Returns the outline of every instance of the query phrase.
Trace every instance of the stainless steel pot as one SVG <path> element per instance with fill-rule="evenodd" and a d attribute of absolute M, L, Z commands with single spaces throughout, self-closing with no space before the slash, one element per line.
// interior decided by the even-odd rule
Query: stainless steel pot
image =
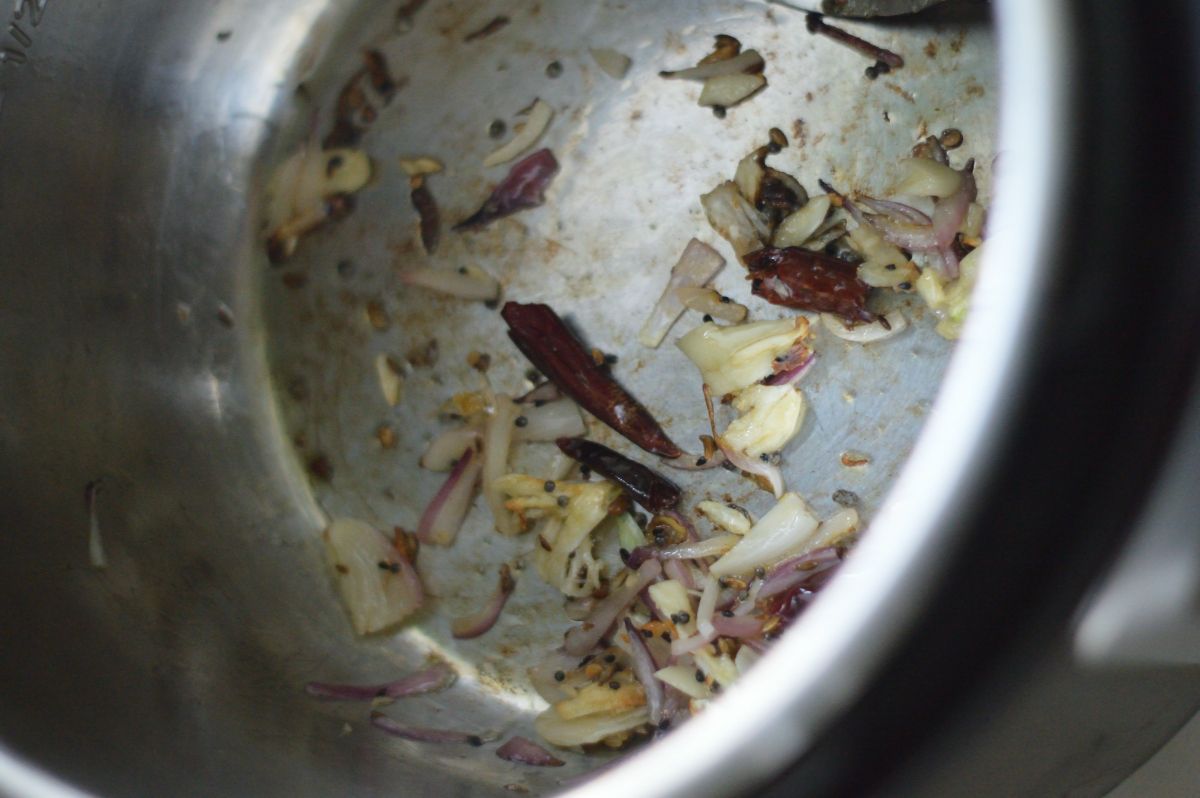
<path fill-rule="evenodd" d="M 409 525 L 436 483 L 411 467 L 437 402 L 471 377 L 462 357 L 473 347 L 497 351 L 496 380 L 517 380 L 522 367 L 488 310 L 397 292 L 392 264 L 415 258 L 405 184 L 384 170 L 349 219 L 312 237 L 284 273 L 267 266 L 257 223 L 265 178 L 331 100 L 367 45 L 384 48 L 407 84 L 363 142 L 381 165 L 400 155 L 439 154 L 450 166 L 440 196 L 458 212 L 483 195 L 487 123 L 545 95 L 559 111 L 549 140 L 566 165 L 546 207 L 482 237 L 448 239 L 442 257 L 478 260 L 503 276 L 509 297 L 553 300 L 622 357 L 622 377 L 640 394 L 661 397 L 671 431 L 694 436 L 695 388 L 671 353 L 640 354 L 626 337 L 658 278 L 645 271 L 704 228 L 695 200 L 773 125 L 796 126 L 788 163 L 807 184 L 830 174 L 849 184 L 879 185 L 920 128 L 962 127 L 975 154 L 1001 153 L 988 263 L 967 333 L 952 359 L 925 322 L 878 354 L 832 350 L 810 388 L 815 416 L 790 460 L 793 485 L 820 505 L 839 486 L 862 495 L 873 525 L 848 570 L 758 668 L 700 717 L 593 781 L 570 787 L 575 795 L 729 795 L 772 784 L 776 794 L 1001 795 L 1102 794 L 1193 712 L 1200 694 L 1192 648 L 1169 651 L 1188 579 L 1156 605 L 1117 579 L 1074 636 L 1082 602 L 1145 505 L 1193 386 L 1199 285 L 1183 265 L 1198 246 L 1184 212 L 1195 208 L 1194 25 L 1184 5 L 1163 3 L 1152 22 L 1122 4 L 997 3 L 1001 111 L 998 147 L 992 140 L 996 46 L 983 8 L 953 4 L 927 17 L 865 29 L 910 55 L 896 78 L 866 84 L 859 57 L 808 36 L 794 11 L 755 3 L 527 4 L 432 2 L 397 32 L 393 9 L 329 0 L 157 4 L 104 0 L 84 6 L 17 0 L 0 49 L 0 376 L 0 485 L 7 533 L 0 538 L 0 789 L 15 794 L 478 795 L 553 791 L 597 761 L 576 756 L 563 772 L 529 771 L 480 752 L 433 749 L 374 736 L 354 711 L 309 702 L 298 687 L 310 679 L 372 680 L 414 667 L 434 651 L 461 671 L 455 690 L 396 708 L 411 721 L 500 732 L 524 730 L 538 705 L 522 672 L 563 629 L 552 593 L 523 578 L 506 623 L 479 645 L 451 642 L 444 620 L 487 592 L 479 566 L 518 555 L 527 542 L 496 539 L 480 516 L 455 548 L 421 560 L 439 608 L 399 635 L 355 641 L 331 588 L 317 538 L 328 512 Z M 714 32 L 731 32 L 767 51 L 772 88 L 719 123 L 694 106 L 694 91 L 652 77 L 662 65 L 685 64 Z M 408 380 L 409 398 L 393 416 L 380 406 L 369 364 L 374 354 L 434 337 L 441 341 L 441 367 Z M 90 568 L 84 487 L 95 482 L 108 569 Z M 588 61 L 589 46 L 613 46 L 635 57 L 629 78 L 611 82 Z M 1160 525 L 1141 562 L 1168 551 L 1186 578 L 1195 555 Z M 1152 263 L 1128 222 L 1131 201 L 1174 263 Z M 849 445 L 870 449 L 873 467 L 857 477 L 829 464 Z M 380 335 L 361 319 L 365 301 L 384 296 L 394 324 Z M 503 10 L 510 27 L 468 46 L 461 39 Z M 370 435 L 385 420 L 401 433 L 397 450 L 380 453 Z M 1193 522 L 1185 485 L 1155 499 Z M 330 483 L 311 483 L 303 464 L 322 455 L 334 465 Z M 1151 70 L 1138 56 L 1153 52 L 1178 66 Z M 1159 619 L 1158 638 L 1135 637 Z"/>

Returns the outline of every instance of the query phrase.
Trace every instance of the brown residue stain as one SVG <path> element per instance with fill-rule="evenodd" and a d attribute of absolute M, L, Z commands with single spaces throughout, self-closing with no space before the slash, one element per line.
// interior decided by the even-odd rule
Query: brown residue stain
<path fill-rule="evenodd" d="M 561 243 L 553 239 L 547 238 L 544 243 L 546 258 L 551 259 L 555 258 L 564 248 Z"/>
<path fill-rule="evenodd" d="M 793 121 L 791 128 L 794 145 L 800 147 L 804 147 L 807 142 L 807 129 L 805 120 L 798 118 Z"/>
<path fill-rule="evenodd" d="M 913 95 L 894 82 L 888 82 L 883 85 L 894 93 L 911 103 L 915 104 L 915 99 Z"/>
<path fill-rule="evenodd" d="M 985 88 L 980 84 L 974 81 L 969 81 L 965 88 L 965 92 L 968 97 L 983 97 L 986 93 Z"/>
<path fill-rule="evenodd" d="M 636 109 L 630 113 L 630 121 L 637 121 L 643 119 L 643 113 L 641 109 Z"/>
<path fill-rule="evenodd" d="M 293 290 L 302 288 L 307 284 L 308 280 L 307 274 L 300 272 L 287 272 L 283 274 L 281 279 L 284 286 Z"/>
<path fill-rule="evenodd" d="M 808 102 L 812 102 L 814 99 L 814 94 L 810 91 L 805 92 L 805 100 Z"/>
<path fill-rule="evenodd" d="M 931 39 L 925 44 L 924 51 L 925 55 L 931 59 L 936 57 L 938 52 L 937 40 Z"/>
<path fill-rule="evenodd" d="M 966 33 L 965 29 L 960 29 L 954 38 L 949 42 L 950 49 L 955 53 L 959 53 L 961 50 L 964 44 Z"/>

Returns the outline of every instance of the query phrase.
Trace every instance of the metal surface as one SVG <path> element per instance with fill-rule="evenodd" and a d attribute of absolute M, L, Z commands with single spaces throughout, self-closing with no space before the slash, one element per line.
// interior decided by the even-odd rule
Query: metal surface
<path fill-rule="evenodd" d="M 448 219 L 470 212 L 503 170 L 483 171 L 487 126 L 543 96 L 557 111 L 546 140 L 564 163 L 544 205 L 475 235 L 445 235 L 438 262 L 476 262 L 503 280 L 507 298 L 554 301 L 602 349 L 620 354 L 617 373 L 686 442 L 703 430 L 697 380 L 672 346 L 647 354 L 630 337 L 682 246 L 693 234 L 715 242 L 696 201 L 776 124 L 794 139 L 775 161 L 811 188 L 819 176 L 856 189 L 882 189 L 917 135 L 955 125 L 966 134 L 966 151 L 990 163 L 996 88 L 992 34 L 978 13 L 848 28 L 905 54 L 904 69 L 868 83 L 862 57 L 805 32 L 802 14 L 753 2 L 662 3 L 632 10 L 617 3 L 473 4 L 433 0 L 398 34 L 390 9 L 336 0 L 271 0 L 183 4 L 106 0 L 84 6 L 18 1 L 0 57 L 0 338 L 0 502 L 9 532 L 0 538 L 0 791 L 62 795 L 62 782 L 98 794 L 502 795 L 507 784 L 547 793 L 597 761 L 575 755 L 561 772 L 521 768 L 482 750 L 431 748 L 372 734 L 361 708 L 311 703 L 299 688 L 308 679 L 377 681 L 417 667 L 434 652 L 461 671 L 454 689 L 389 709 L 398 719 L 497 734 L 525 732 L 538 705 L 522 673 L 563 631 L 558 599 L 527 570 L 499 627 L 476 643 L 450 641 L 446 621 L 488 592 L 495 561 L 520 557 L 531 542 L 499 539 L 478 508 L 453 550 L 421 552 L 435 606 L 403 633 L 356 641 L 333 591 L 317 538 L 328 513 L 351 513 L 384 526 L 412 524 L 439 480 L 414 468 L 440 400 L 478 378 L 464 364 L 471 348 L 493 353 L 496 387 L 517 391 L 523 368 L 489 309 L 399 290 L 394 269 L 416 261 L 414 219 L 397 155 L 437 155 L 449 168 L 429 181 Z M 1007 117 L 1005 168 L 1014 199 L 996 209 L 1004 276 L 985 276 L 984 295 L 913 462 L 900 473 L 935 394 L 948 350 L 914 307 L 915 328 L 888 344 L 859 351 L 820 335 L 807 426 L 787 454 L 789 484 L 826 512 L 834 488 L 854 489 L 877 524 L 850 573 L 729 699 L 578 794 L 721 794 L 744 788 L 783 769 L 850 703 L 919 610 L 922 590 L 943 559 L 935 545 L 962 533 L 955 519 L 983 480 L 974 460 L 997 446 L 1007 417 L 1000 395 L 1017 384 L 1053 190 L 1059 177 L 1047 144 L 1063 119 L 1058 85 L 1048 79 Z M 266 176 L 327 112 L 364 46 L 380 47 L 406 83 L 363 141 L 378 167 L 353 216 L 312 236 L 282 271 L 266 265 L 257 220 Z M 656 79 L 657 69 L 693 63 L 718 31 L 763 51 L 771 87 L 719 120 L 695 105 L 698 86 Z M 371 363 L 377 351 L 402 353 L 436 335 L 441 348 L 437 370 L 414 369 L 396 412 L 383 405 Z M 1025 59 L 1010 59 L 1008 80 L 1036 82 L 1066 69 L 1049 37 Z M 96 479 L 108 570 L 89 568 L 83 486 Z M 593 66 L 586 48 L 609 45 L 633 57 L 631 74 L 615 82 Z M 333 463 L 332 481 L 310 485 L 302 464 L 320 454 Z M 1061 18 L 1012 2 L 1009 20 L 1044 26 Z M 837 456 L 850 447 L 869 453 L 873 464 L 861 473 L 841 469 Z M 384 333 L 367 325 L 364 304 L 381 300 L 394 321 Z M 512 24 L 477 42 L 462 40 L 503 10 Z M 380 451 L 373 431 L 386 420 L 401 434 L 396 449 Z M 732 265 L 717 286 L 739 299 L 749 292 Z M 722 474 L 718 488 L 762 506 L 741 481 Z M 556 59 L 565 67 L 557 80 L 544 71 Z"/>

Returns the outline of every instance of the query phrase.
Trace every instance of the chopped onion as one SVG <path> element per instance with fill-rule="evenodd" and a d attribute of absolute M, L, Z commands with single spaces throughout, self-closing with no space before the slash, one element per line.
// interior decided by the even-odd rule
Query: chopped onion
<path fill-rule="evenodd" d="M 755 50 L 749 49 L 731 58 L 712 62 L 681 70 L 659 72 L 660 77 L 676 79 L 706 80 L 711 78 L 725 76 L 733 76 L 752 70 L 756 70 L 764 64 L 763 57 Z"/>
<path fill-rule="evenodd" d="M 651 559 L 642 564 L 635 573 L 627 577 L 626 581 L 621 587 L 614 590 L 598 604 L 588 620 L 568 631 L 565 638 L 564 649 L 567 653 L 579 656 L 586 654 L 608 633 L 619 616 L 636 598 L 639 593 L 661 575 L 661 566 L 657 560 Z"/>
<path fill-rule="evenodd" d="M 908 325 L 906 317 L 898 311 L 892 311 L 882 316 L 874 322 L 849 326 L 840 318 L 832 314 L 821 314 L 821 323 L 836 337 L 852 342 L 864 344 L 888 339 L 897 335 L 904 331 Z"/>
<path fill-rule="evenodd" d="M 521 407 L 519 416 L 527 420 L 523 426 L 517 426 L 513 431 L 513 442 L 529 441 L 540 442 L 552 441 L 564 437 L 571 438 L 585 436 L 588 430 L 578 405 L 569 399 L 562 399 L 538 405 Z"/>
<path fill-rule="evenodd" d="M 915 264 L 899 255 L 900 264 L 872 260 L 868 260 L 858 266 L 858 278 L 870 286 L 877 288 L 895 288 L 905 283 L 912 285 L 916 282 L 921 273 L 917 268 Z"/>
<path fill-rule="evenodd" d="M 696 669 L 681 665 L 673 665 L 659 670 L 655 673 L 655 677 L 662 682 L 678 690 L 693 699 L 707 699 L 712 697 L 712 691 L 706 682 L 697 681 L 695 677 Z"/>
<path fill-rule="evenodd" d="M 383 395 L 389 406 L 396 406 L 401 399 L 404 382 L 402 374 L 398 365 L 387 353 L 379 353 L 375 360 L 375 365 Z"/>
<path fill-rule="evenodd" d="M 726 504 L 709 500 L 697 503 L 696 510 L 716 526 L 729 532 L 739 535 L 744 535 L 750 530 L 752 522 L 745 512 L 734 508 Z"/>
<path fill-rule="evenodd" d="M 748 310 L 745 306 L 733 301 L 711 288 L 697 287 L 682 287 L 677 291 L 677 295 L 687 308 L 707 315 L 714 318 L 733 323 L 739 323 L 745 320 Z"/>
<path fill-rule="evenodd" d="M 505 760 L 527 765 L 545 767 L 558 767 L 563 766 L 565 762 L 557 758 L 545 749 L 524 737 L 515 735 L 496 750 L 496 755 Z"/>
<path fill-rule="evenodd" d="M 721 395 L 739 390 L 755 383 L 771 373 L 774 359 L 787 353 L 808 333 L 808 322 L 804 317 L 798 316 L 792 319 L 752 322 L 734 326 L 721 327 L 711 323 L 704 323 L 678 340 L 677 345 L 700 370 L 704 381 L 714 394 Z"/>
<path fill-rule="evenodd" d="M 943 260 L 941 274 L 948 279 L 955 279 L 959 273 L 959 263 L 953 249 L 953 243 L 958 231 L 965 221 L 969 206 L 976 199 L 976 185 L 973 175 L 974 160 L 970 160 L 961 172 L 954 172 L 960 178 L 958 188 L 953 194 L 937 202 L 933 213 L 932 230 Z"/>
<path fill-rule="evenodd" d="M 456 673 L 442 662 L 429 668 L 392 682 L 374 685 L 355 685 L 309 682 L 305 687 L 306 693 L 312 697 L 324 700 L 349 701 L 371 701 L 382 698 L 387 699 L 395 699 L 419 695 L 440 690 L 450 686 L 456 679 Z"/>
<path fill-rule="evenodd" d="M 828 195 L 821 194 L 813 197 L 801 207 L 783 219 L 776 228 L 772 238 L 772 245 L 779 248 L 801 246 L 815 234 L 824 222 L 831 206 L 831 201 Z"/>
<path fill-rule="evenodd" d="M 766 222 L 754 207 L 742 196 L 734 182 L 726 181 L 708 193 L 701 196 L 700 201 L 710 224 L 715 231 L 729 242 L 738 258 L 743 261 L 745 255 L 762 247 L 770 238 L 770 230 Z"/>
<path fill-rule="evenodd" d="M 819 547 L 799 555 L 790 557 L 774 565 L 762 582 L 756 598 L 763 600 L 787 591 L 838 564 L 843 560 L 841 554 L 836 546 Z"/>
<path fill-rule="evenodd" d="M 551 402 L 562 398 L 563 394 L 560 388 L 552 381 L 548 380 L 537 385 L 526 393 L 514 399 L 517 404 L 533 404 Z"/>
<path fill-rule="evenodd" d="M 381 631 L 397 624 L 422 606 L 423 591 L 415 570 L 385 536 L 365 522 L 354 519 L 341 518 L 333 520 L 324 533 L 328 558 L 334 567 L 336 581 L 356 632 L 363 635 Z"/>
<path fill-rule="evenodd" d="M 491 511 L 496 530 L 507 536 L 516 536 L 522 529 L 510 512 L 505 507 L 504 494 L 496 482 L 507 473 L 510 450 L 518 409 L 507 395 L 497 395 L 493 404 L 493 412 L 487 421 L 484 438 L 483 493 Z"/>
<path fill-rule="evenodd" d="M 761 381 L 763 385 L 784 385 L 793 386 L 797 384 L 812 367 L 816 359 L 816 353 L 801 344 L 793 350 L 782 364 L 783 368 Z"/>
<path fill-rule="evenodd" d="M 483 467 L 480 456 L 474 446 L 469 446 L 458 460 L 448 477 L 421 516 L 417 530 L 420 542 L 447 547 L 453 543 L 471 506 Z"/>
<path fill-rule="evenodd" d="M 699 541 L 691 541 L 656 549 L 655 554 L 659 559 L 669 560 L 698 559 L 708 557 L 721 556 L 739 542 L 739 536 L 732 534 L 725 534 Z"/>
<path fill-rule="evenodd" d="M 764 622 L 756 617 L 744 616 L 726 617 L 722 615 L 717 615 L 712 620 L 712 625 L 717 635 L 722 637 L 743 638 L 756 637 L 762 634 Z"/>
<path fill-rule="evenodd" d="M 738 672 L 732 660 L 728 655 L 723 654 L 715 655 L 707 648 L 702 648 L 693 653 L 693 657 L 698 667 L 717 684 L 724 686 L 732 685 L 737 680 Z"/>
<path fill-rule="evenodd" d="M 624 627 L 629 640 L 629 647 L 635 676 L 641 684 L 645 692 L 650 722 L 657 725 L 663 718 L 662 711 L 665 697 L 662 685 L 655 677 L 656 664 L 643 637 L 632 621 L 627 617 L 624 621 Z"/>
<path fill-rule="evenodd" d="M 705 81 L 698 103 L 701 107 L 731 107 L 753 95 L 767 84 L 765 76 L 760 73 L 752 74 L 729 74 L 712 77 Z"/>
<path fill-rule="evenodd" d="M 483 740 L 479 735 L 455 731 L 403 725 L 379 712 L 372 712 L 370 718 L 372 725 L 390 735 L 412 741 L 434 743 L 464 743 L 474 746 L 479 746 L 483 744 Z"/>
<path fill-rule="evenodd" d="M 750 645 L 742 645 L 735 656 L 734 662 L 739 674 L 743 674 L 756 664 L 762 655 Z"/>
<path fill-rule="evenodd" d="M 926 158 L 907 158 L 900 162 L 900 179 L 893 189 L 893 193 L 920 196 L 949 197 L 959 189 L 961 182 L 961 175 L 950 167 Z"/>
<path fill-rule="evenodd" d="M 706 383 L 703 388 L 707 413 L 714 440 L 730 463 L 756 480 L 777 498 L 783 495 L 783 478 L 780 469 L 768 460 L 751 457 L 726 444 L 721 437 L 717 435 L 710 388 Z"/>
<path fill-rule="evenodd" d="M 700 631 L 693 635 L 676 639 L 671 642 L 670 651 L 672 658 L 677 659 L 695 652 L 711 643 L 717 636 L 715 629 L 710 626 L 706 631 Z"/>
<path fill-rule="evenodd" d="M 433 291 L 467 300 L 486 301 L 497 301 L 500 295 L 500 283 L 493 277 L 477 266 L 461 266 L 455 270 L 427 268 L 410 269 L 399 273 L 399 279 L 404 285 L 424 287 Z"/>
<path fill-rule="evenodd" d="M 965 240 L 970 239 L 979 239 L 982 235 L 986 216 L 986 212 L 982 205 L 976 202 L 970 202 L 967 212 L 960 230 Z"/>
<path fill-rule="evenodd" d="M 729 424 L 722 436 L 723 444 L 751 457 L 781 451 L 799 431 L 805 417 L 806 407 L 803 394 L 790 385 L 768 385 L 756 384 L 742 390 L 733 401 L 733 407 L 740 413 L 739 417 Z"/>
<path fill-rule="evenodd" d="M 535 100 L 529 110 L 528 117 L 524 125 L 512 139 L 485 157 L 483 164 L 487 168 L 508 162 L 522 154 L 536 143 L 548 126 L 553 116 L 553 110 L 549 104 L 539 98 Z"/>
<path fill-rule="evenodd" d="M 445 430 L 434 437 L 427 445 L 419 461 L 419 465 L 426 470 L 437 472 L 450 471 L 468 449 L 472 448 L 480 438 L 480 433 L 476 428 L 469 426 L 461 426 Z"/>
<path fill-rule="evenodd" d="M 756 204 L 760 198 L 763 180 L 766 176 L 766 169 L 764 164 L 766 149 L 760 148 L 743 157 L 736 167 L 734 178 L 734 182 L 740 194 L 751 204 Z"/>
<path fill-rule="evenodd" d="M 931 225 L 931 219 L 928 215 L 918 209 L 903 203 L 863 196 L 858 198 L 858 202 L 878 213 L 897 221 L 920 225 Z"/>
<path fill-rule="evenodd" d="M 900 222 L 880 216 L 867 216 L 867 223 L 876 228 L 886 241 L 910 252 L 930 251 L 938 246 L 933 227 L 927 224 L 915 224 L 907 222 Z"/>
<path fill-rule="evenodd" d="M 845 220 L 837 220 L 823 226 L 808 241 L 804 242 L 804 247 L 814 251 L 823 251 L 831 244 L 847 234 L 847 226 Z"/>
<path fill-rule="evenodd" d="M 680 638 L 691 636 L 696 632 L 696 621 L 690 597 L 685 586 L 677 580 L 663 580 L 649 586 L 648 593 L 662 619 L 671 622 Z"/>
<path fill-rule="evenodd" d="M 628 56 L 609 48 L 592 48 L 589 52 L 601 70 L 611 77 L 618 80 L 624 78 L 630 68 L 631 60 Z"/>
<path fill-rule="evenodd" d="M 606 738 L 636 729 L 649 721 L 649 710 L 644 706 L 613 714 L 600 713 L 569 720 L 561 718 L 553 708 L 548 709 L 540 714 L 534 721 L 534 728 L 542 738 L 554 745 L 565 747 L 574 747 L 602 742 Z"/>
<path fill-rule="evenodd" d="M 677 581 L 681 584 L 688 590 L 695 590 L 697 586 L 692 571 L 685 562 L 679 559 L 663 559 L 663 569 L 665 577 L 672 580 Z"/>
<path fill-rule="evenodd" d="M 691 238 L 677 262 L 673 267 L 667 285 L 639 333 L 639 341 L 643 346 L 654 348 L 660 344 L 671 327 L 683 312 L 685 307 L 678 293 L 682 288 L 704 286 L 725 264 L 724 258 L 712 248 L 697 239 Z"/>
<path fill-rule="evenodd" d="M 481 636 L 494 626 L 515 586 L 508 564 L 501 564 L 497 589 L 487 603 L 477 612 L 471 615 L 455 619 L 451 624 L 452 636 L 456 639 L 471 639 Z"/>
<path fill-rule="evenodd" d="M 715 633 L 713 622 L 715 608 L 721 591 L 721 587 L 718 578 L 710 573 L 706 579 L 697 608 L 697 628 L 700 634 L 705 635 Z"/>
<path fill-rule="evenodd" d="M 727 576 L 753 572 L 756 567 L 769 565 L 802 549 L 812 535 L 817 531 L 819 524 L 804 500 L 795 493 L 786 493 L 770 511 L 759 520 L 734 548 L 710 567 L 710 572 L 718 576 Z"/>

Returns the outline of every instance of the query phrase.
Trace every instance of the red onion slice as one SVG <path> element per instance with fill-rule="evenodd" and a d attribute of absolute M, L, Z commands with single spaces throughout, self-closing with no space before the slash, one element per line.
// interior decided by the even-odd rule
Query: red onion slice
<path fill-rule="evenodd" d="M 565 765 L 564 761 L 557 758 L 544 748 L 522 736 L 514 736 L 496 750 L 496 755 L 505 760 L 527 765 L 543 767 L 559 767 Z"/>
<path fill-rule="evenodd" d="M 483 744 L 483 739 L 478 735 L 457 731 L 433 729 L 424 727 L 410 726 L 403 725 L 379 712 L 372 712 L 370 718 L 372 725 L 390 735 L 412 741 L 434 743 L 465 743 L 478 748 Z"/>
<path fill-rule="evenodd" d="M 767 574 L 757 594 L 759 600 L 765 599 L 791 589 L 841 562 L 842 558 L 841 548 L 837 546 L 827 546 L 783 561 L 775 565 Z"/>
<path fill-rule="evenodd" d="M 716 635 L 723 637 L 742 638 L 748 638 L 760 636 L 763 629 L 763 621 L 757 618 L 746 616 L 739 616 L 727 617 L 722 614 L 716 614 L 712 620 L 712 625 Z"/>
<path fill-rule="evenodd" d="M 565 638 L 564 648 L 569 655 L 582 656 L 592 650 L 596 645 L 610 630 L 620 614 L 626 610 L 642 590 L 658 578 L 662 572 L 661 564 L 654 558 L 642 563 L 634 574 L 630 575 L 622 586 L 611 593 L 598 604 L 588 620 L 568 631 Z"/>
<path fill-rule="evenodd" d="M 494 626 L 515 586 L 508 564 L 503 564 L 500 569 L 497 589 L 487 603 L 477 613 L 454 620 L 451 625 L 452 636 L 457 639 L 470 639 L 481 636 Z"/>
<path fill-rule="evenodd" d="M 308 695 L 322 700 L 345 701 L 369 701 L 379 698 L 397 699 L 436 691 L 446 688 L 455 681 L 456 673 L 446 665 L 440 663 L 429 668 L 392 682 L 375 685 L 357 685 L 310 682 L 304 688 Z"/>
<path fill-rule="evenodd" d="M 677 639 L 671 642 L 671 653 L 673 657 L 680 657 L 691 653 L 712 642 L 717 636 L 715 625 L 713 628 L 706 631 L 698 633 L 689 637 Z"/>
<path fill-rule="evenodd" d="M 663 571 L 668 578 L 678 581 L 688 590 L 695 590 L 697 587 L 691 571 L 680 559 L 668 559 L 663 562 Z"/>
<path fill-rule="evenodd" d="M 865 196 L 860 196 L 858 201 L 875 212 L 895 221 L 918 225 L 931 225 L 931 217 L 913 206 L 900 202 L 873 198 Z"/>
<path fill-rule="evenodd" d="M 482 468 L 482 464 L 475 448 L 471 447 L 465 451 L 452 471 L 424 512 L 418 524 L 417 535 L 421 542 L 436 545 L 448 546 L 453 542 L 470 508 Z"/>
<path fill-rule="evenodd" d="M 936 202 L 932 219 L 932 231 L 943 260 L 942 276 L 952 280 L 958 276 L 958 260 L 952 248 L 957 232 L 961 227 L 971 204 L 975 200 L 977 191 L 973 172 L 975 159 L 970 159 L 960 172 L 962 178 L 958 189 L 950 196 Z"/>
<path fill-rule="evenodd" d="M 626 618 L 623 624 L 629 638 L 634 674 L 643 687 L 645 691 L 651 723 L 657 725 L 661 720 L 665 696 L 662 683 L 654 675 L 658 669 L 651 653 L 642 635 L 630 619 Z"/>
<path fill-rule="evenodd" d="M 781 370 L 763 379 L 762 384 L 770 386 L 783 385 L 794 385 L 808 373 L 816 359 L 816 353 L 806 347 L 801 347 L 800 359 L 790 359 L 784 363 Z"/>

